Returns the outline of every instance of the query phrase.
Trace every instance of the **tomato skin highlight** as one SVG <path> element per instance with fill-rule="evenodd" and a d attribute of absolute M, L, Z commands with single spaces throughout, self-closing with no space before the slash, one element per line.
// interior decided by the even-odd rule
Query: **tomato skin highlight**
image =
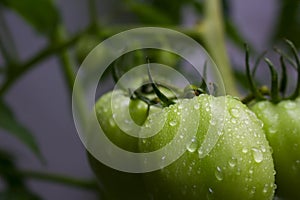
<path fill-rule="evenodd" d="M 290 100 L 284 100 L 276 104 L 266 101 L 259 102 L 252 106 L 251 108 L 264 123 L 264 130 L 268 140 L 273 150 L 273 155 L 276 173 L 276 180 L 277 188 L 276 193 L 280 198 L 293 200 L 296 199 L 300 199 L 300 98 L 294 101 Z"/>

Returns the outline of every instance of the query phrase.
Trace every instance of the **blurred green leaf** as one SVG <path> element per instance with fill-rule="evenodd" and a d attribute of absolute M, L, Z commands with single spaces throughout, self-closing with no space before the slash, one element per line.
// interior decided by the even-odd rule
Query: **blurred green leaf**
<path fill-rule="evenodd" d="M 15 11 L 20 15 L 38 31 L 43 34 L 52 35 L 58 24 L 60 19 L 58 10 L 57 9 L 52 1 L 53 0 L 0 0 L 0 4 L 1 4 Z"/>
<path fill-rule="evenodd" d="M 16 137 L 28 147 L 42 162 L 43 158 L 40 151 L 37 143 L 35 139 L 28 129 L 25 127 L 19 122 L 17 120 L 8 106 L 1 100 L 0 101 L 0 128 L 10 133 Z"/>
<path fill-rule="evenodd" d="M 126 5 L 134 14 L 138 16 L 139 20 L 144 23 L 151 24 L 162 25 L 166 25 L 173 24 L 173 23 L 172 19 L 168 17 L 165 13 L 159 10 L 153 6 L 145 3 L 140 2 L 133 0 L 126 0 Z"/>
<path fill-rule="evenodd" d="M 40 200 L 41 198 L 24 188 L 13 188 L 2 192 L 0 192 L 0 199 L 3 200 Z"/>
<path fill-rule="evenodd" d="M 1 149 L 0 150 L 0 175 L 5 183 L 5 187 L 4 188 L 0 193 L 0 199 L 3 200 L 39 200 L 40 198 L 29 190 L 25 185 L 25 181 L 23 177 L 16 173 L 16 166 L 13 159 L 14 159 L 12 155 L 5 151 Z"/>
<path fill-rule="evenodd" d="M 281 4 L 276 26 L 273 38 L 275 40 L 282 40 L 282 38 L 287 38 L 292 41 L 294 42 L 295 46 L 300 47 L 300 36 L 299 38 L 300 32 L 300 1 L 298 0 L 286 0 L 284 1 L 278 1 L 280 5 Z"/>

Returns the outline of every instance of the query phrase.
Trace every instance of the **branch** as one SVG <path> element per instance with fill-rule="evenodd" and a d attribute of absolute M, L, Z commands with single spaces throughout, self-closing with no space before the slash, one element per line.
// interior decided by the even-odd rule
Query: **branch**
<path fill-rule="evenodd" d="M 7 78 L 0 89 L 0 96 L 4 94 L 12 85 L 16 80 L 22 76 L 31 69 L 36 66 L 36 64 L 51 56 L 59 51 L 68 47 L 71 46 L 78 41 L 81 36 L 85 34 L 86 30 L 74 36 L 68 40 L 54 46 L 47 47 L 35 56 L 27 61 L 25 63 L 20 66 L 16 67 L 16 69 L 13 75 L 13 76 Z M 8 68 L 10 67 L 9 65 Z"/>

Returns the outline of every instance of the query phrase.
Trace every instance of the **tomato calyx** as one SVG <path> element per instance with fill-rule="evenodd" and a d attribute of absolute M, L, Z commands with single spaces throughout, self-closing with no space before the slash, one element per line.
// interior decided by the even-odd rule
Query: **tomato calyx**
<path fill-rule="evenodd" d="M 285 42 L 291 50 L 294 58 L 294 60 L 289 56 L 279 49 L 274 47 L 274 51 L 280 55 L 279 61 L 282 75 L 281 76 L 281 80 L 279 81 L 278 73 L 276 70 L 274 65 L 271 60 L 265 57 L 266 52 L 260 55 L 255 64 L 251 72 L 249 61 L 249 49 L 247 44 L 245 44 L 245 58 L 246 74 L 250 88 L 251 93 L 245 97 L 242 101 L 243 103 L 248 104 L 255 100 L 256 101 L 260 101 L 267 100 L 275 104 L 276 104 L 283 100 L 294 100 L 299 97 L 300 93 L 300 59 L 297 53 L 296 48 L 292 42 L 286 39 Z M 259 63 L 263 58 L 268 67 L 271 75 L 271 87 L 263 86 L 258 88 L 255 83 L 253 78 Z M 297 78 L 296 87 L 294 91 L 291 95 L 286 97 L 287 82 L 288 78 L 286 60 L 297 72 Z"/>

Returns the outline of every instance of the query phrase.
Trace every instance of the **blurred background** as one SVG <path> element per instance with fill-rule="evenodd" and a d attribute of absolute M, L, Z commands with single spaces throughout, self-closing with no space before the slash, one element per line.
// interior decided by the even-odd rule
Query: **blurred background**
<path fill-rule="evenodd" d="M 254 59 L 266 49 L 271 51 L 272 45 L 280 45 L 282 38 L 287 38 L 293 41 L 300 48 L 300 4 L 298 0 L 288 0 L 284 1 L 276 0 L 228 0 L 224 1 L 212 0 L 214 8 L 209 11 L 206 0 L 84 0 L 0 0 L 0 199 L 23 199 L 27 195 L 29 200 L 38 197 L 48 200 L 57 199 L 98 199 L 94 178 L 87 159 L 85 149 L 78 136 L 73 122 L 70 97 L 74 76 L 83 59 L 92 48 L 106 38 L 121 31 L 136 27 L 155 26 L 172 28 L 187 34 L 203 44 L 215 60 L 218 66 L 222 65 L 221 72 L 226 74 L 228 82 L 227 87 L 230 94 L 241 96 L 247 93 L 242 83 L 244 68 L 244 54 L 243 43 L 248 42 Z M 214 35 L 220 43 L 214 43 L 210 33 L 202 29 L 203 23 L 215 27 L 218 32 Z M 257 77 L 263 84 L 269 81 L 264 77 Z M 270 53 L 270 57 L 276 58 L 275 53 Z"/>

